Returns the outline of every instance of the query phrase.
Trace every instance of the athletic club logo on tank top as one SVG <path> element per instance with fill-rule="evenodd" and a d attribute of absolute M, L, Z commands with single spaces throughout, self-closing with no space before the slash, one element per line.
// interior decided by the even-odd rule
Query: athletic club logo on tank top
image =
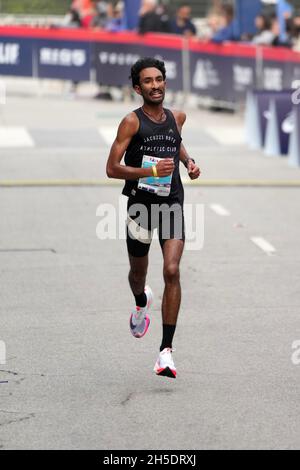
<path fill-rule="evenodd" d="M 157 157 L 161 153 L 165 154 L 165 152 L 172 154 L 176 153 L 178 150 L 178 143 L 175 138 L 169 135 L 157 134 L 155 135 L 151 135 L 144 138 L 143 145 L 141 145 L 140 150 L 143 152 L 152 152 L 156 154 Z M 159 144 L 164 143 L 164 146 Z M 165 145 L 168 144 L 168 146 Z"/>

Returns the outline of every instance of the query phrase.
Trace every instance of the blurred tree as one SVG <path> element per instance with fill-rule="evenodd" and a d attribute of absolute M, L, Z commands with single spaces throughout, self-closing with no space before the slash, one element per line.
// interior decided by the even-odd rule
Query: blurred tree
<path fill-rule="evenodd" d="M 0 0 L 0 13 L 31 14 L 65 14 L 71 4 L 71 0 Z"/>
<path fill-rule="evenodd" d="M 33 14 L 65 14 L 71 4 L 71 0 L 0 0 L 0 13 L 10 13 Z M 186 0 L 192 7 L 194 17 L 201 16 L 205 16 L 210 7 L 222 2 L 223 0 Z M 183 0 L 159 0 L 159 2 L 168 6 L 174 11 Z M 296 7 L 300 8 L 300 0 L 289 0 Z M 224 0 L 227 3 L 235 3 L 235 0 Z"/>

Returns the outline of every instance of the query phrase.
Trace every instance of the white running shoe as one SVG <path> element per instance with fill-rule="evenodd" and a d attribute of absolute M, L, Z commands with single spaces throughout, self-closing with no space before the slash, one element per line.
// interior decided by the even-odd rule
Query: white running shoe
<path fill-rule="evenodd" d="M 136 307 L 130 316 L 130 330 L 133 336 L 137 338 L 140 338 L 144 336 L 148 330 L 150 322 L 150 319 L 148 314 L 151 306 L 153 302 L 153 292 L 149 286 L 145 286 L 144 292 L 145 292 L 147 299 L 147 303 L 145 307 Z"/>
<path fill-rule="evenodd" d="M 165 348 L 164 350 L 160 352 L 159 356 L 156 363 L 154 367 L 154 371 L 155 371 L 157 375 L 170 377 L 171 378 L 176 378 L 176 368 L 173 361 L 172 354 L 173 350 L 170 348 Z"/>

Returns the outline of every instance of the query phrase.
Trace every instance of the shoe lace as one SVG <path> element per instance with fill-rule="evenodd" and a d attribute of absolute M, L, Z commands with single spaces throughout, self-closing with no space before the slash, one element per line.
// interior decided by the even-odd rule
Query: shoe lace
<path fill-rule="evenodd" d="M 169 364 L 174 367 L 174 362 L 171 353 L 175 351 L 175 348 L 166 348 L 160 353 L 163 353 L 161 357 L 161 360 L 163 364 Z"/>
<path fill-rule="evenodd" d="M 145 309 L 137 306 L 132 311 L 132 313 L 135 320 L 143 320 L 145 315 Z"/>

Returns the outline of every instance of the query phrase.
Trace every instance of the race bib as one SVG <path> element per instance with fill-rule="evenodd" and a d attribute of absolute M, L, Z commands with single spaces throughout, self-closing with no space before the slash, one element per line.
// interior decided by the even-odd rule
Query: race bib
<path fill-rule="evenodd" d="M 170 194 L 172 178 L 172 174 L 165 177 L 156 177 L 152 176 L 140 178 L 138 184 L 138 189 L 139 189 L 155 194 L 159 196 L 167 196 Z M 160 161 L 164 159 L 161 158 L 144 155 L 142 162 L 142 168 L 149 168 L 155 165 Z"/>

